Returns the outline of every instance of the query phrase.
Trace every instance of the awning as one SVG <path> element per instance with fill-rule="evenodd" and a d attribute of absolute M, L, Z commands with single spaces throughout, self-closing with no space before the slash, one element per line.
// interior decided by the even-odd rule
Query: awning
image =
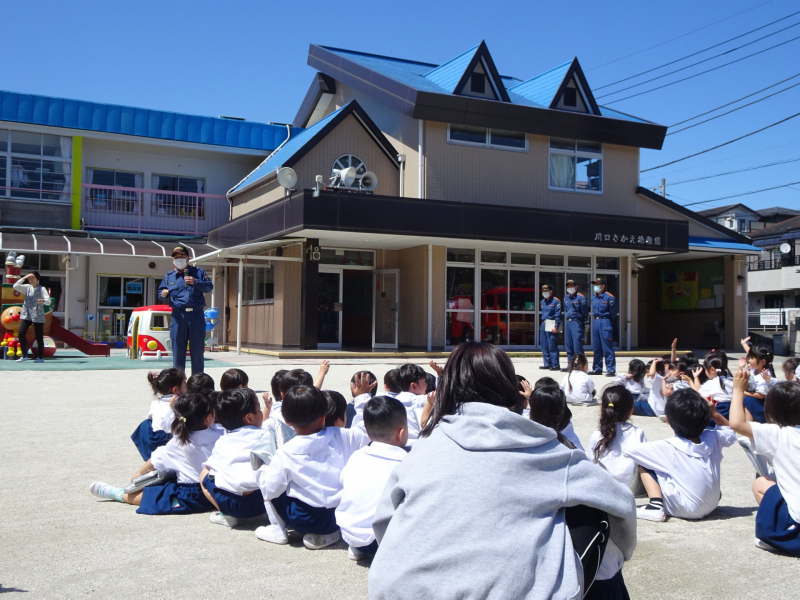
<path fill-rule="evenodd" d="M 0 232 L 0 251 L 15 251 L 19 253 L 89 255 L 102 255 L 153 258 L 170 258 L 170 250 L 178 242 L 190 250 L 192 259 L 214 252 L 217 248 L 203 243 L 187 243 L 182 240 L 164 240 L 154 241 L 138 238 L 133 239 L 89 237 L 54 231 L 50 232 L 44 231 L 32 233 L 12 232 Z"/>
<path fill-rule="evenodd" d="M 700 237 L 689 237 L 689 250 L 693 250 L 723 252 L 743 254 L 760 254 L 762 249 L 754 245 L 736 242 L 732 240 Z"/>
<path fill-rule="evenodd" d="M 204 255 L 199 256 L 190 260 L 191 264 L 206 264 L 222 262 L 223 263 L 230 259 L 264 260 L 275 261 L 302 262 L 302 258 L 298 257 L 269 256 L 265 256 L 261 253 L 280 247 L 283 247 L 303 242 L 305 238 L 289 238 L 282 239 L 242 244 L 220 249 L 216 249 Z"/>

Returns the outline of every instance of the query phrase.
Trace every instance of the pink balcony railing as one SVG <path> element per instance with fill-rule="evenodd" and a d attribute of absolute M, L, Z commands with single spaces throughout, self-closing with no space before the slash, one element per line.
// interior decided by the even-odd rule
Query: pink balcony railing
<path fill-rule="evenodd" d="M 229 221 L 229 204 L 225 196 L 208 194 L 84 184 L 82 217 L 87 229 L 112 230 L 142 233 L 156 233 L 205 235 L 212 229 Z"/>

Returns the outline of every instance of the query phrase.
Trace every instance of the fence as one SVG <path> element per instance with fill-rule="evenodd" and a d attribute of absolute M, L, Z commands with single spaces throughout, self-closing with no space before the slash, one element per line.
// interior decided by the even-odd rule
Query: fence
<path fill-rule="evenodd" d="M 784 331 L 788 329 L 787 325 L 788 321 L 787 315 L 787 311 L 792 309 L 763 309 L 756 312 L 748 312 L 748 330 L 779 331 Z"/>

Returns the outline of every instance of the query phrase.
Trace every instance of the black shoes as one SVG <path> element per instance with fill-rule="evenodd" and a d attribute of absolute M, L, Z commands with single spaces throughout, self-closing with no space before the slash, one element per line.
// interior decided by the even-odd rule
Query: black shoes
<path fill-rule="evenodd" d="M 611 371 L 610 371 L 606 373 L 606 377 L 614 377 L 616 376 L 615 372 Z"/>
<path fill-rule="evenodd" d="M 549 370 L 552 368 L 548 366 L 541 366 L 540 365 L 539 370 Z"/>

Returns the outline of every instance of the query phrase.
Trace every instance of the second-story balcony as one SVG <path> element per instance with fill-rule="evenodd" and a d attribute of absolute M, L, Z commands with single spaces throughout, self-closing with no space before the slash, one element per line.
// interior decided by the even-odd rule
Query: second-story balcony
<path fill-rule="evenodd" d="M 225 196 L 208 194 L 125 187 L 83 184 L 82 217 L 86 229 L 95 230 L 203 236 L 229 220 L 229 204 Z"/>

